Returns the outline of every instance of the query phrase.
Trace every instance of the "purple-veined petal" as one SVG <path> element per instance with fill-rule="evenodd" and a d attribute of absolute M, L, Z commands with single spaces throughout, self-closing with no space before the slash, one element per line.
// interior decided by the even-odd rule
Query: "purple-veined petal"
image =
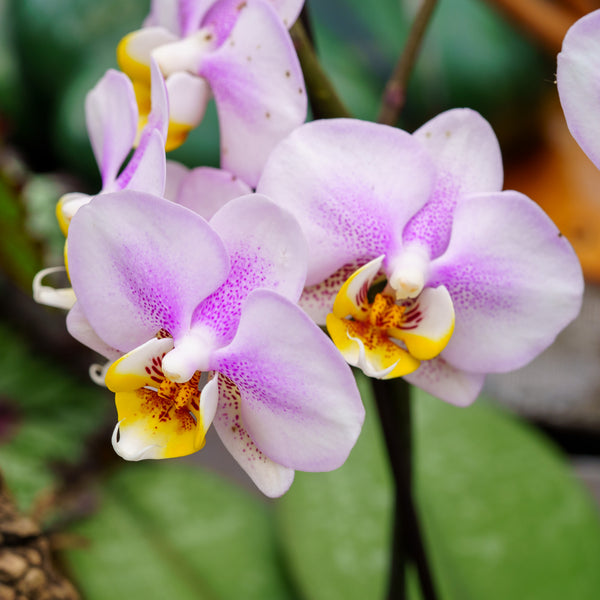
<path fill-rule="evenodd" d="M 261 491 L 268 497 L 278 497 L 284 494 L 290 487 L 294 477 L 294 470 L 275 463 L 259 450 L 247 431 L 242 420 L 240 407 L 241 399 L 239 391 L 235 385 L 223 375 L 219 375 L 219 403 L 214 421 L 214 426 L 224 445 L 233 457 Z"/>
<path fill-rule="evenodd" d="M 161 196 L 164 191 L 166 175 L 166 162 L 164 140 L 158 130 L 151 128 L 144 128 L 139 144 L 126 167 L 121 173 L 115 183 L 114 191 L 125 189 Z"/>
<path fill-rule="evenodd" d="M 240 5 L 240 13 L 235 25 L 228 38 L 218 49 L 204 57 L 199 74 L 208 80 L 215 98 L 219 117 L 221 142 L 221 166 L 239 176 L 251 185 L 255 185 L 270 152 L 279 141 L 304 121 L 306 117 L 306 96 L 302 74 L 289 34 L 272 8 L 262 1 L 248 0 Z"/>
<path fill-rule="evenodd" d="M 390 248 L 401 244 L 400 236 L 407 222 L 427 201 L 436 178 L 432 162 L 417 140 L 405 132 L 387 126 L 350 119 L 329 119 L 308 123 L 297 129 L 274 150 L 266 166 L 257 189 L 292 212 L 301 225 L 309 243 L 309 263 L 307 286 L 320 283 L 344 265 L 360 260 L 363 264 L 385 253 Z"/>
<path fill-rule="evenodd" d="M 471 372 L 503 372 L 521 367 L 551 344 L 556 336 L 579 312 L 583 287 L 581 268 L 572 247 L 538 205 L 518 192 L 506 191 L 490 194 L 475 195 L 463 200 L 456 209 L 451 240 L 447 251 L 432 264 L 430 286 L 445 285 L 451 295 L 456 315 L 455 331 L 442 356 L 455 367 Z"/>
<path fill-rule="evenodd" d="M 324 471 L 337 468 L 345 461 L 358 436 L 364 417 L 364 411 L 353 376 L 338 351 L 314 323 L 296 306 L 270 290 L 258 290 L 251 293 L 245 302 L 236 336 L 231 344 L 214 353 L 215 369 L 233 381 L 241 392 L 241 416 L 247 432 L 261 451 L 272 460 L 286 467 L 308 471 Z"/>
<path fill-rule="evenodd" d="M 226 250 L 217 235 L 203 219 L 189 210 L 161 198 L 128 190 L 99 196 L 78 211 L 70 226 L 68 241 L 69 270 L 73 287 L 85 315 L 99 336 L 108 344 L 125 353 L 154 336 L 160 329 L 164 329 L 176 339 L 189 329 L 193 311 L 200 301 L 213 292 L 226 278 L 229 266 Z"/>
<path fill-rule="evenodd" d="M 123 162 L 132 148 L 137 133 L 138 114 L 136 102 L 132 84 L 127 76 L 114 70 L 110 69 L 87 95 L 85 103 L 86 123 L 90 140 L 95 157 L 101 173 L 103 188 L 107 187 L 114 181 Z"/>
<path fill-rule="evenodd" d="M 469 109 L 453 109 L 440 114 L 417 130 L 413 135 L 423 146 L 432 158 L 438 169 L 437 179 L 435 189 L 427 204 L 411 219 L 403 234 L 404 244 L 419 243 L 427 247 L 432 258 L 441 255 L 447 247 L 450 237 L 453 211 L 461 196 L 473 193 L 493 192 L 502 190 L 503 176 L 502 158 L 498 141 L 489 123 L 476 112 Z"/>
<path fill-rule="evenodd" d="M 557 58 L 557 84 L 560 99 L 569 130 L 580 146 L 596 167 L 600 168 L 600 10 L 596 10 L 578 20 L 568 31 L 563 41 L 562 49 Z"/>
<path fill-rule="evenodd" d="M 252 193 L 251 188 L 239 178 L 227 171 L 209 167 L 199 167 L 188 172 L 181 180 L 178 191 L 174 198 L 176 202 L 192 210 L 209 221 L 229 200 Z"/>
<path fill-rule="evenodd" d="M 112 362 L 120 357 L 123 354 L 102 340 L 94 330 L 83 313 L 80 305 L 77 301 L 68 313 L 66 320 L 67 329 L 71 336 L 81 343 L 103 356 Z"/>
<path fill-rule="evenodd" d="M 435 397 L 457 406 L 468 406 L 474 402 L 481 391 L 484 383 L 485 375 L 481 373 L 471 373 L 460 370 L 446 362 L 443 358 L 438 357 L 432 360 L 422 362 L 420 367 L 412 373 L 404 377 L 408 382 L 422 389 Z"/>
<path fill-rule="evenodd" d="M 327 315 L 332 312 L 335 299 L 342 286 L 355 271 L 362 267 L 365 261 L 358 260 L 354 262 L 346 264 L 335 272 L 322 282 L 305 287 L 300 298 L 298 303 L 303 310 L 308 314 L 315 323 L 322 326 L 326 324 Z"/>
<path fill-rule="evenodd" d="M 200 304 L 192 316 L 194 325 L 201 324 L 215 333 L 221 344 L 229 343 L 235 334 L 244 301 L 252 291 L 259 288 L 270 289 L 294 302 L 300 297 L 306 273 L 306 242 L 296 221 L 289 213 L 264 196 L 254 194 L 237 198 L 229 202 L 215 214 L 209 223 L 224 243 L 229 255 L 231 268 L 226 282 Z"/>

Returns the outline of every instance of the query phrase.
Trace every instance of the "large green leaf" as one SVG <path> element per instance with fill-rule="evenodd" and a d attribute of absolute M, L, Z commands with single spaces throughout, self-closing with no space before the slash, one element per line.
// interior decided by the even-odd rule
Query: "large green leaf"
<path fill-rule="evenodd" d="M 0 324 L 0 338 L 3 344 L 3 350 L 0 354 L 0 405 L 15 421 L 5 437 L 0 439 L 0 468 L 21 509 L 28 509 L 37 494 L 55 483 L 56 477 L 51 465 L 60 462 L 76 462 L 82 457 L 87 439 L 98 427 L 105 424 L 109 413 L 113 410 L 110 395 L 90 382 L 78 381 L 59 365 L 36 356 L 33 350 L 12 330 L 4 324 Z M 110 444 L 108 437 L 105 443 Z"/>
<path fill-rule="evenodd" d="M 545 438 L 513 417 L 481 400 L 469 409 L 454 408 L 417 391 L 415 399 L 416 492 L 441 597 L 446 600 L 503 600 L 522 597 L 530 600 L 596 599 L 600 588 L 600 525 L 595 507 L 580 483 L 575 480 L 563 457 Z M 374 409 L 362 377 L 363 396 L 367 401 L 367 421 L 357 445 L 346 464 L 336 472 L 320 475 L 298 474 L 293 487 L 279 505 L 281 536 L 291 568 L 306 597 L 312 600 L 379 598 L 384 596 L 392 492 Z"/>
<path fill-rule="evenodd" d="M 213 475 L 187 465 L 170 461 L 161 463 L 130 463 L 104 485 L 100 493 L 100 510 L 92 517 L 74 530 L 90 541 L 86 547 L 68 552 L 66 557 L 75 581 L 88 600 L 105 600 L 109 598 L 126 598 L 130 600 L 162 600 L 166 598 L 181 600 L 219 600 L 243 598 L 247 600 L 286 600 L 294 597 L 282 572 L 271 518 L 267 507 L 247 493 Z"/>

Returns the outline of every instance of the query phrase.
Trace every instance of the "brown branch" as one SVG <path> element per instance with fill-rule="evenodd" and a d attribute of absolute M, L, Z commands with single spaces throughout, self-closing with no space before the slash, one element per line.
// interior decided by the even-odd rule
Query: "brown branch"
<path fill-rule="evenodd" d="M 390 125 L 396 124 L 405 102 L 407 84 L 418 55 L 424 35 L 438 0 L 424 0 L 413 23 L 403 50 L 392 74 L 385 88 L 378 118 L 378 122 Z"/>

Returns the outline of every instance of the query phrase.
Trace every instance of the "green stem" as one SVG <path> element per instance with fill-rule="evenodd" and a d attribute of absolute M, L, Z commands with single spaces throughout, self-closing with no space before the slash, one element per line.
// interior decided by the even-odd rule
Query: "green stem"
<path fill-rule="evenodd" d="M 414 20 L 405 45 L 394 70 L 386 85 L 383 95 L 378 119 L 379 123 L 395 126 L 398 120 L 406 98 L 406 90 L 409 78 L 415 63 L 428 25 L 438 0 L 424 0 Z"/>
<path fill-rule="evenodd" d="M 330 80 L 321 65 L 300 18 L 298 19 L 290 31 L 291 36 L 303 71 L 308 96 L 313 114 L 314 119 L 348 117 L 352 116 L 337 94 Z"/>

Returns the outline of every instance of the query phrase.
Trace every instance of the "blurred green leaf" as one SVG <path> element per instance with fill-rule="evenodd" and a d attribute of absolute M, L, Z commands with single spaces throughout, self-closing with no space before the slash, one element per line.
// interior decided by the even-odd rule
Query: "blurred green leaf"
<path fill-rule="evenodd" d="M 130 600 L 162 600 L 166 598 L 181 600 L 221 600 L 243 598 L 247 600 L 286 600 L 294 597 L 282 573 L 272 520 L 266 506 L 243 491 L 213 475 L 196 468 L 168 461 L 161 463 L 130 463 L 104 485 L 100 493 L 101 508 L 93 517 L 76 527 L 75 532 L 90 540 L 86 548 L 69 551 L 66 556 L 75 580 L 88 600 L 105 600 L 109 598 L 126 598 Z"/>
<path fill-rule="evenodd" d="M 55 483 L 55 475 L 50 466 L 57 461 L 74 462 L 81 458 L 87 437 L 105 423 L 112 406 L 110 395 L 93 384 L 76 380 L 57 365 L 38 357 L 17 334 L 4 324 L 0 324 L 0 335 L 4 350 L 0 355 L 0 403 L 15 413 L 17 418 L 13 434 L 0 441 L 0 466 L 8 485 L 22 510 L 28 509 L 38 493 Z"/>
<path fill-rule="evenodd" d="M 505 600 L 512 597 L 533 600 L 596 599 L 600 588 L 600 572 L 596 566 L 600 552 L 600 525 L 596 508 L 561 456 L 546 439 L 508 414 L 481 400 L 468 409 L 454 408 L 417 390 L 415 401 L 416 492 L 441 596 L 444 600 Z M 299 473 L 292 488 L 279 505 L 280 536 L 296 580 L 309 600 L 381 598 L 385 589 L 392 492 L 374 408 L 361 377 L 363 397 L 367 399 L 367 421 L 357 445 L 346 464 L 336 472 L 320 475 Z"/>

